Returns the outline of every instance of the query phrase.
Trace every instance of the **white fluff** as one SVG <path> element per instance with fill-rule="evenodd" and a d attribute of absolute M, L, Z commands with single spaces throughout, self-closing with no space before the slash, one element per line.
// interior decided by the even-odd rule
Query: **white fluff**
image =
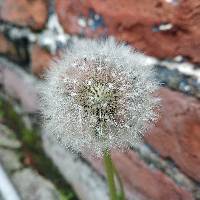
<path fill-rule="evenodd" d="M 45 79 L 40 89 L 41 93 L 41 108 L 44 118 L 44 128 L 51 134 L 55 135 L 60 142 L 66 147 L 85 154 L 89 152 L 98 156 L 102 155 L 103 151 L 112 149 L 125 150 L 139 142 L 149 126 L 156 120 L 157 116 L 155 112 L 155 107 L 159 104 L 159 99 L 153 95 L 154 91 L 159 87 L 155 79 L 155 73 L 152 66 L 149 66 L 145 56 L 137 52 L 129 46 L 127 46 L 122 43 L 118 43 L 113 39 L 108 39 L 104 41 L 88 40 L 77 41 L 71 48 L 64 51 L 59 59 L 53 61 L 49 69 L 45 75 Z M 103 111 L 103 118 L 99 117 L 99 110 Z M 107 83 L 105 76 L 109 74 L 109 79 Z M 102 134 L 98 131 L 102 124 Z M 124 122 L 118 122 L 118 118 Z M 113 97 L 117 94 L 117 98 Z M 95 80 L 95 75 L 98 80 Z M 97 74 L 94 73 L 99 70 Z"/>

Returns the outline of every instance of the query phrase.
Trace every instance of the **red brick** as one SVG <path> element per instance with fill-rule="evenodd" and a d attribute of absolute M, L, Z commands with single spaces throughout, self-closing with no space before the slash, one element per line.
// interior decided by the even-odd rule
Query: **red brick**
<path fill-rule="evenodd" d="M 151 55 L 162 58 L 171 57 L 178 55 L 182 55 L 186 56 L 195 62 L 200 62 L 199 53 L 200 55 L 200 40 L 199 42 L 200 33 L 199 28 L 200 20 L 198 20 L 200 2 L 198 0 L 178 1 L 177 6 L 164 0 L 140 0 L 142 1 L 134 0 L 119 1 L 117 0 L 105 0 L 107 1 L 98 0 L 94 1 L 90 0 L 81 1 L 77 0 L 56 0 L 56 8 L 60 21 L 66 32 L 73 33 L 83 33 L 88 36 L 96 36 L 104 33 L 108 33 L 117 37 L 118 39 L 127 41 L 139 49 Z M 90 30 L 88 27 L 84 28 L 78 25 L 78 18 L 82 15 L 88 18 L 88 10 L 92 8 L 97 13 L 103 16 L 106 26 L 104 29 L 102 28 L 94 30 Z M 162 23 L 169 23 L 173 24 L 173 28 L 167 31 L 159 32 L 152 31 L 152 28 Z"/>
<path fill-rule="evenodd" d="M 6 56 L 11 59 L 18 62 L 22 62 L 20 63 L 27 61 L 27 56 L 25 47 L 21 45 L 18 42 L 18 45 L 17 45 L 13 42 L 8 39 L 3 33 L 0 33 L 0 54 Z"/>
<path fill-rule="evenodd" d="M 166 89 L 160 89 L 160 95 L 162 99 L 162 103 L 163 105 L 160 119 L 156 127 L 153 129 L 151 134 L 146 137 L 146 141 L 156 149 L 162 156 L 170 158 L 179 166 L 182 171 L 183 171 L 195 180 L 200 181 L 200 124 L 200 101 L 192 97 L 186 96 L 184 94 Z"/>
<path fill-rule="evenodd" d="M 155 169 L 153 169 L 146 165 L 138 156 L 135 152 L 131 151 L 127 153 L 113 153 L 112 157 L 115 163 L 121 177 L 126 187 L 126 192 L 128 199 L 138 198 L 144 200 L 142 199 L 149 200 L 192 200 L 193 198 L 191 194 L 184 189 L 177 186 L 171 179 L 161 172 Z M 96 160 L 90 159 L 90 161 L 95 168 L 102 174 L 104 174 L 102 160 Z"/>
<path fill-rule="evenodd" d="M 19 1 L 13 0 L 3 0 L 3 1 L 0 5 L 0 19 L 10 22 L 17 25 L 24 26 L 28 26 L 36 30 L 41 29 L 43 28 L 47 20 L 48 16 L 48 1 L 46 0 L 17 0 Z"/>
<path fill-rule="evenodd" d="M 15 51 L 14 45 L 1 33 L 0 34 L 0 54 L 6 55 L 7 54 L 13 54 Z"/>
<path fill-rule="evenodd" d="M 50 62 L 51 61 L 53 56 L 46 50 L 39 46 L 39 45 L 36 44 L 32 46 L 31 51 L 31 69 L 34 74 L 38 76 L 42 76 L 42 74 L 47 67 L 49 66 Z"/>

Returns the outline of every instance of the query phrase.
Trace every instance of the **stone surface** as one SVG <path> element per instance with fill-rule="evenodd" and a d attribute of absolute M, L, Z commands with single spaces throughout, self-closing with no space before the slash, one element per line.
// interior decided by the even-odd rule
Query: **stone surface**
<path fill-rule="evenodd" d="M 4 200 L 1 194 L 0 192 L 0 200 Z"/>
<path fill-rule="evenodd" d="M 13 175 L 12 179 L 16 187 L 19 191 L 21 195 L 23 200 L 59 200 L 59 194 L 56 190 L 52 183 L 48 181 L 40 176 L 34 171 L 30 169 L 24 169 L 22 170 L 17 172 Z"/>
<path fill-rule="evenodd" d="M 0 124 L 0 162 L 1 162 L 8 173 L 12 173 L 12 172 L 21 168 L 22 166 L 21 162 L 20 161 L 20 156 L 17 151 L 21 146 L 21 144 L 17 139 L 15 135 L 9 128 L 2 124 Z"/>
<path fill-rule="evenodd" d="M 32 1 L 28 0 L 22 0 L 18 1 L 12 0 L 3 0 L 1 4 L 0 5 L 0 19 L 21 26 L 28 26 L 36 30 L 43 28 L 47 20 L 48 16 L 48 1 L 46 0 L 36 0 Z"/>
<path fill-rule="evenodd" d="M 36 80 L 25 72 L 15 65 L 9 62 L 4 59 L 0 58 L 0 83 L 3 87 L 5 89 L 6 93 L 18 100 L 20 101 L 25 111 L 31 112 L 35 112 L 38 108 L 37 101 L 37 94 L 35 86 L 36 86 Z"/>
<path fill-rule="evenodd" d="M 21 147 L 21 143 L 17 140 L 15 135 L 9 128 L 2 124 L 0 124 L 0 147 L 10 148 L 13 149 L 17 149 Z"/>
<path fill-rule="evenodd" d="M 8 173 L 10 173 L 10 174 L 14 171 L 19 170 L 22 166 L 21 162 L 20 161 L 20 157 L 18 153 L 13 150 L 0 148 L 0 161 Z"/>
<path fill-rule="evenodd" d="M 66 150 L 64 146 L 61 146 L 58 142 L 51 138 L 46 134 L 43 134 L 43 140 L 44 148 L 48 156 L 52 159 L 54 163 L 58 168 L 61 173 L 66 180 L 74 189 L 76 193 L 80 200 L 108 200 L 108 196 L 107 187 L 105 181 L 100 177 L 98 175 L 93 169 L 78 156 Z"/>
<path fill-rule="evenodd" d="M 56 8 L 60 21 L 66 32 L 74 34 L 74 33 L 83 34 L 87 36 L 93 36 L 109 34 L 116 36 L 118 39 L 126 41 L 133 45 L 137 48 L 147 53 L 161 58 L 172 57 L 179 55 L 185 56 L 196 62 L 200 63 L 200 47 L 199 49 L 200 44 L 199 39 L 200 33 L 199 28 L 200 22 L 198 19 L 200 2 L 198 0 L 176 1 L 152 0 L 154 1 L 144 0 L 141 1 L 135 0 L 120 1 L 116 0 L 97 1 L 89 0 L 82 1 L 76 0 L 56 0 Z"/>
<path fill-rule="evenodd" d="M 171 179 L 164 174 L 158 170 L 151 168 L 144 163 L 134 151 L 130 151 L 127 153 L 113 153 L 112 157 L 115 163 L 121 177 L 127 189 L 128 199 L 134 200 L 135 195 L 135 191 L 136 191 L 149 200 L 192 200 L 193 198 L 191 194 L 185 189 L 177 186 Z M 97 170 L 102 174 L 104 174 L 102 160 L 96 160 L 90 159 L 90 161 Z"/>
<path fill-rule="evenodd" d="M 163 156 L 167 158 L 171 158 L 184 172 L 195 180 L 200 181 L 200 168 L 199 170 L 200 162 L 200 124 L 200 101 L 192 97 L 185 96 L 184 94 L 166 89 L 160 90 L 160 95 L 162 99 L 162 105 L 161 116 L 159 121 L 155 128 L 153 129 L 151 134 L 146 137 L 146 141 L 156 149 Z"/>
<path fill-rule="evenodd" d="M 1 162 L 0 164 L 0 181 L 1 179 L 0 184 L 0 193 L 1 199 L 3 196 L 3 200 L 21 200 L 21 199 L 18 194 L 18 193 L 13 186 L 13 185 L 10 180 L 7 173 L 5 172 L 3 167 L 1 166 Z"/>

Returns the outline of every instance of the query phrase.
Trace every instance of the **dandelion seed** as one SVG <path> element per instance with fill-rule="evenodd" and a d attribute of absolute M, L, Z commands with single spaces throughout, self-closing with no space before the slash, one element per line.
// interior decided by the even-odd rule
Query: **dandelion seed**
<path fill-rule="evenodd" d="M 112 38 L 105 41 L 98 41 L 86 40 L 78 42 L 70 49 L 63 52 L 62 56 L 54 62 L 46 73 L 45 80 L 41 89 L 42 111 L 45 120 L 44 125 L 48 132 L 56 128 L 56 133 L 64 145 L 84 154 L 89 151 L 99 156 L 106 150 L 114 149 L 125 150 L 139 142 L 149 126 L 156 120 L 157 116 L 155 112 L 155 108 L 158 104 L 159 100 L 151 94 L 158 88 L 157 83 L 154 78 L 154 72 L 153 67 L 148 65 L 146 58 L 141 54 L 137 52 L 130 47 L 120 43 L 116 43 Z"/>

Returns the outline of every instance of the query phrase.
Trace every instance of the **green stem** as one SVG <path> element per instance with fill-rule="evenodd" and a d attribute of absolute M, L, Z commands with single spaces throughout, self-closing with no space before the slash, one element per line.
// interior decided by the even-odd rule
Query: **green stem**
<path fill-rule="evenodd" d="M 117 200 L 117 196 L 115 183 L 114 178 L 114 170 L 110 154 L 108 151 L 105 151 L 104 154 L 104 163 L 107 176 L 109 188 L 110 196 L 110 200 Z"/>
<path fill-rule="evenodd" d="M 119 183 L 120 189 L 120 198 L 121 200 L 125 200 L 125 194 L 123 184 L 120 177 L 118 172 L 114 164 L 113 165 L 113 169 L 117 179 Z"/>

